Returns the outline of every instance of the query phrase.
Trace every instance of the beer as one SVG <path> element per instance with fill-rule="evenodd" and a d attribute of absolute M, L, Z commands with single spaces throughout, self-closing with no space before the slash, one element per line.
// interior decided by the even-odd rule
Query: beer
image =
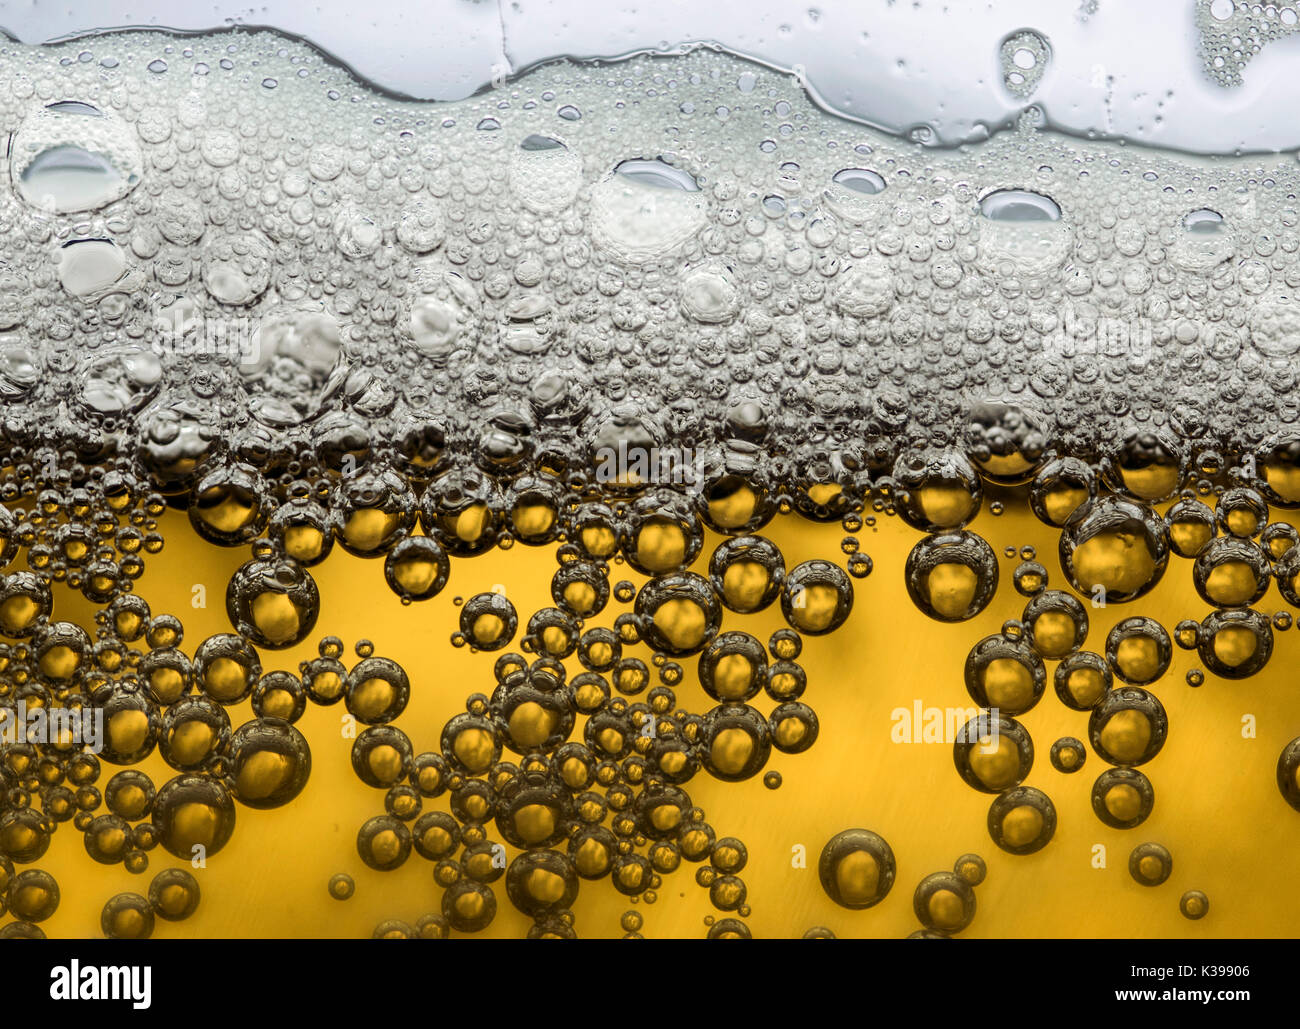
<path fill-rule="evenodd" d="M 7 936 L 899 936 L 1287 934 L 1296 914 L 1285 852 L 1300 840 L 1300 751 L 1285 670 L 1300 589 L 1297 250 L 1297 165 L 1278 156 L 1201 157 L 1058 132 L 1034 106 L 988 139 L 945 150 L 836 116 L 795 77 L 717 46 L 537 66 L 461 101 L 408 101 L 359 82 L 305 43 L 259 29 L 182 36 L 122 32 L 5 52 L 0 107 L 12 131 L 0 308 L 4 467 L 0 490 L 0 708 L 12 730 L 0 750 L 0 885 Z M 1000 48 L 1009 92 L 1030 99 L 1052 48 L 1029 31 Z"/>

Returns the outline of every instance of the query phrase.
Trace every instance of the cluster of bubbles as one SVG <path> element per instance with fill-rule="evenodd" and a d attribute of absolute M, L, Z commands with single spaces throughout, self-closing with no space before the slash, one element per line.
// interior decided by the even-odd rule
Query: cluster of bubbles
<path fill-rule="evenodd" d="M 0 486 L 0 705 L 102 712 L 106 738 L 98 758 L 65 741 L 5 744 L 0 762 L 0 849 L 8 935 L 34 935 L 59 902 L 53 877 L 34 867 L 69 820 L 94 861 L 144 872 L 157 845 L 179 860 L 218 853 L 235 832 L 237 810 L 290 804 L 311 776 L 311 747 L 295 725 L 308 705 L 342 704 L 359 724 L 352 769 L 384 802 L 355 836 L 360 860 L 384 872 L 416 855 L 431 863 L 442 906 L 414 923 L 384 921 L 377 937 L 441 936 L 489 927 L 503 893 L 539 936 L 571 936 L 580 883 L 599 880 L 644 903 L 686 861 L 717 912 L 709 937 L 747 936 L 746 845 L 718 833 L 685 789 L 694 776 L 781 785 L 770 756 L 807 751 L 820 731 L 799 660 L 805 639 L 840 629 L 872 564 L 856 535 L 882 514 L 922 532 L 903 570 L 913 604 L 940 623 L 971 620 L 999 594 L 998 556 L 969 523 L 1014 495 L 1057 532 L 1065 590 L 1028 549 L 1012 576 L 1024 613 L 972 647 L 962 674 L 980 713 L 953 748 L 960 778 L 991 798 L 989 838 L 1008 854 L 1034 854 L 1052 840 L 1058 811 L 1027 779 L 1035 752 L 1019 718 L 1053 688 L 1106 768 L 1091 791 L 1096 817 L 1116 829 L 1142 825 L 1155 801 L 1142 767 L 1164 747 L 1169 721 L 1154 691 L 1178 644 L 1227 680 L 1257 674 L 1289 620 L 1253 608 L 1272 581 L 1300 607 L 1300 537 L 1270 509 L 1300 506 L 1295 289 L 1300 283 L 1295 168 L 1137 153 L 1037 131 L 1032 115 L 982 145 L 942 154 L 834 120 L 779 74 L 706 47 L 608 65 L 556 62 L 461 103 L 419 104 L 369 93 L 301 44 L 240 31 L 181 40 L 139 33 L 6 52 L 0 75 L 14 191 L 0 198 L 8 245 L 0 275 L 0 390 L 5 470 Z M 459 561 L 514 544 L 554 549 L 551 606 L 522 614 L 501 592 L 464 597 L 452 644 L 496 655 L 491 693 L 474 693 L 422 751 L 397 724 L 415 687 L 398 663 L 328 635 L 298 671 L 264 670 L 262 656 L 314 638 L 322 598 L 312 572 L 334 549 L 382 562 L 384 581 L 406 605 L 440 595 Z M 167 506 L 183 510 L 203 540 L 249 553 L 225 594 L 231 630 L 185 646 L 183 625 L 133 592 Z M 878 904 L 895 881 L 894 853 L 880 835 L 855 828 L 827 843 L 818 870 L 826 894 L 847 909 Z M 1137 601 L 1165 576 L 1175 556 L 1212 612 L 1168 629 L 1137 614 L 1088 651 L 1089 604 Z M 138 937 L 197 906 L 198 886 L 177 870 L 104 906 L 105 934 Z M 916 887 L 921 933 L 948 935 L 969 926 L 985 864 L 972 854 Z M 793 565 L 761 530 L 787 513 L 844 527 L 843 559 Z M 1032 90 L 1050 55 L 1044 40 L 1024 33 L 1007 40 L 1008 86 Z M 93 631 L 53 619 L 53 583 L 77 589 L 98 611 Z M 1169 854 L 1151 843 L 1134 851 L 1133 876 L 1155 886 L 1171 871 Z M 1281 794 L 1300 809 L 1300 744 L 1290 744 L 1277 765 Z M 772 608 L 786 623 L 766 640 L 721 622 Z M 1069 736 L 1051 746 L 1052 766 L 1071 774 L 1085 765 L 1085 744 Z M 158 786 L 134 766 L 156 751 L 176 776 Z M 682 706 L 689 662 L 711 707 Z M 328 893 L 345 901 L 356 884 L 340 872 Z M 1187 894 L 1183 913 L 1199 918 L 1209 901 Z M 610 580 L 624 564 L 646 581 Z"/>
<path fill-rule="evenodd" d="M 804 636 L 830 632 L 846 619 L 854 602 L 850 578 L 839 566 L 815 559 L 787 570 L 782 553 L 762 535 L 730 535 L 712 551 L 706 577 L 686 569 L 700 554 L 705 535 L 699 517 L 670 493 L 648 493 L 632 504 L 574 503 L 545 511 L 562 540 L 550 589 L 556 606 L 539 609 L 525 623 L 504 593 L 480 593 L 463 600 L 453 644 L 496 653 L 492 694 L 473 694 L 441 730 L 438 749 L 421 753 L 393 722 L 406 704 L 409 686 L 399 666 L 368 655 L 350 671 L 340 665 L 341 642 L 327 637 L 319 660 L 302 666 L 306 694 L 318 702 L 346 701 L 350 713 L 366 727 L 352 745 L 352 768 L 366 785 L 384 791 L 384 812 L 366 821 L 357 834 L 357 854 L 371 868 L 389 872 L 415 854 L 433 863 L 434 880 L 443 888 L 441 909 L 413 924 L 391 919 L 375 930 L 379 937 L 424 937 L 482 930 L 493 921 L 499 901 L 491 885 L 501 878 L 509 902 L 534 920 L 531 937 L 573 936 L 572 906 L 582 881 L 604 880 L 633 901 L 655 902 L 664 877 L 685 863 L 698 865 L 695 879 L 724 918 L 710 922 L 709 937 L 747 936 L 748 890 L 740 875 L 749 856 L 741 840 L 719 835 L 684 788 L 699 772 L 732 783 L 761 775 L 770 789 L 780 787 L 780 775 L 765 768 L 773 751 L 796 755 L 814 745 L 820 727 L 814 710 L 801 700 L 808 680 L 798 662 Z M 788 624 L 765 643 L 744 630 L 720 631 L 722 610 L 751 614 L 779 604 Z M 680 705 L 675 688 L 687 678 L 682 659 L 695 660 L 699 685 L 715 706 L 699 715 Z M 626 579 L 610 586 L 611 566 L 617 559 L 649 577 L 639 589 Z M 425 536 L 407 537 L 436 549 L 456 543 L 434 522 Z M 589 625 L 611 601 L 628 606 L 609 626 Z M 335 899 L 350 898 L 355 884 L 341 873 L 329 885 Z M 448 811 L 424 810 L 425 803 L 447 795 Z M 652 648 L 650 664 L 631 654 L 638 643 Z M 622 925 L 632 935 L 642 924 L 636 913 Z M 584 669 L 573 675 L 563 662 L 571 657 Z"/>
<path fill-rule="evenodd" d="M 1004 86 L 1010 94 L 1020 99 L 1027 99 L 1032 96 L 1046 71 L 1051 58 L 1051 48 L 1047 38 L 1034 30 L 1021 30 L 1010 35 L 1002 42 L 999 51 Z"/>
<path fill-rule="evenodd" d="M 838 833 L 827 842 L 820 855 L 818 873 L 823 889 L 831 899 L 843 907 L 856 910 L 872 907 L 884 900 L 894 885 L 897 869 L 894 851 L 881 836 L 867 829 L 850 829 Z M 948 938 L 966 929 L 974 919 L 976 908 L 974 888 L 984 881 L 988 870 L 984 861 L 978 854 L 966 853 L 957 859 L 951 872 L 936 872 L 924 877 L 913 892 L 913 911 L 922 927 L 908 938 Z M 804 938 L 831 938 L 834 934 L 822 927 L 815 927 L 804 934 Z"/>
<path fill-rule="evenodd" d="M 1007 449 L 1047 442 L 1102 458 L 1138 433 L 1171 434 L 1188 446 L 1261 454 L 1296 438 L 1294 295 L 1300 276 L 1295 164 L 1277 158 L 1195 160 L 1041 132 L 1033 107 L 1010 129 L 958 151 L 934 151 L 821 112 L 793 79 L 710 47 L 601 65 L 555 61 L 465 101 L 430 105 L 372 93 L 302 44 L 242 30 L 184 39 L 133 32 L 35 48 L 8 44 L 0 74 L 0 112 L 15 129 L 0 220 L 9 241 L 0 282 L 0 383 L 7 438 L 52 440 L 144 474 L 166 491 L 240 489 L 250 469 L 271 480 L 319 469 L 379 478 L 455 472 L 489 492 L 538 462 L 563 482 L 595 482 L 595 455 L 622 442 L 692 450 L 706 488 L 780 453 L 793 483 L 861 490 L 923 439 L 962 446 L 973 412 L 990 403 L 1020 412 L 994 434 Z M 1026 30 L 1005 41 L 1008 88 L 1029 90 L 1051 56 L 1045 39 Z"/>
<path fill-rule="evenodd" d="M 1205 669 L 1220 679 L 1241 680 L 1261 672 L 1272 656 L 1275 634 L 1294 624 L 1289 611 L 1268 614 L 1255 608 L 1274 579 L 1285 602 L 1298 607 L 1296 530 L 1288 521 L 1273 520 L 1272 507 L 1295 507 L 1288 474 L 1260 479 L 1251 466 L 1227 467 L 1219 456 L 1202 454 L 1196 466 L 1182 464 L 1153 436 L 1141 436 L 1115 460 L 1093 464 L 1045 453 L 1020 471 L 1030 507 L 1043 522 L 1060 529 L 1059 562 L 1069 589 L 1050 589 L 1049 574 L 1031 547 L 1022 549 L 1013 584 L 1027 600 L 1022 614 L 971 648 L 964 669 L 967 691 L 982 711 L 958 734 L 953 757 L 962 780 L 978 791 L 994 794 L 987 825 L 994 843 L 1012 854 L 1031 854 L 1050 843 L 1058 816 L 1047 794 L 1024 784 L 1034 764 L 1034 743 L 1018 718 L 1040 703 L 1050 681 L 1061 704 L 1088 715 L 1086 738 L 1094 754 L 1109 766 L 1096 779 L 1090 795 L 1097 819 L 1111 828 L 1130 829 L 1142 824 L 1154 810 L 1155 790 L 1141 767 L 1160 754 L 1170 731 L 1168 716 L 1153 688 L 1167 676 L 1175 646 L 1196 652 Z M 991 547 L 964 527 L 979 506 L 980 470 L 951 453 L 931 465 L 935 498 L 927 504 L 924 484 L 897 511 L 931 533 L 914 548 L 907 562 L 909 591 L 920 609 L 943 621 L 961 621 L 981 612 L 997 590 L 997 563 Z M 1212 609 L 1204 618 L 1184 618 L 1171 630 L 1139 613 L 1120 619 L 1094 649 L 1088 649 L 1091 610 L 1142 598 L 1160 582 L 1174 557 L 1187 561 L 1194 593 Z M 1173 867 L 1168 852 L 1155 843 L 1136 848 L 1129 868 L 1143 885 L 1163 884 Z M 1075 736 L 1053 742 L 1049 756 L 1054 769 L 1071 775 L 1084 767 L 1088 749 Z M 1300 748 L 1293 742 L 1278 760 L 1278 784 L 1285 799 L 1297 807 Z M 1205 897 L 1188 895 L 1181 907 L 1188 918 L 1199 918 L 1209 909 Z M 1196 668 L 1187 675 L 1188 686 L 1202 686 L 1206 672 Z"/>
<path fill-rule="evenodd" d="M 1208 76 L 1219 85 L 1226 87 L 1241 86 L 1243 69 L 1267 44 L 1295 33 L 1300 27 L 1300 11 L 1294 3 L 1270 3 L 1265 5 L 1239 0 L 1195 0 L 1195 21 L 1199 36 L 1202 64 Z"/>

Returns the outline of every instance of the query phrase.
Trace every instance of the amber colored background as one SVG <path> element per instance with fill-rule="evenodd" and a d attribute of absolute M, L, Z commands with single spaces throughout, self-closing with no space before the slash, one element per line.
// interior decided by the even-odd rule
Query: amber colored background
<path fill-rule="evenodd" d="M 1027 783 L 1044 790 L 1056 804 L 1059 827 L 1049 846 L 1030 857 L 1013 857 L 995 848 L 984 825 L 990 799 L 960 782 L 949 745 L 891 743 L 891 710 L 900 706 L 971 707 L 960 672 L 969 647 L 1023 609 L 1004 547 L 1034 545 L 1051 576 L 1049 587 L 1065 588 L 1052 531 L 1018 508 L 994 517 L 986 508 L 973 526 L 998 552 L 1002 583 L 994 603 L 968 624 L 933 623 L 913 607 L 903 587 L 902 563 L 920 535 L 891 518 L 859 534 L 876 570 L 855 584 L 856 604 L 847 625 L 829 637 L 807 639 L 802 659 L 810 684 L 804 697 L 821 719 L 821 736 L 810 752 L 770 759 L 785 784 L 770 792 L 760 779 L 725 785 L 701 773 L 686 788 L 720 835 L 738 835 L 748 847 L 749 924 L 757 937 L 791 937 L 819 924 L 842 936 L 902 937 L 918 927 L 910 902 L 917 882 L 972 850 L 989 863 L 968 937 L 1073 936 L 1289 936 L 1300 922 L 1300 893 L 1294 889 L 1300 815 L 1285 803 L 1275 783 L 1275 764 L 1284 745 L 1300 733 L 1300 697 L 1295 688 L 1296 629 L 1277 634 L 1272 662 L 1255 678 L 1234 683 L 1211 676 L 1196 690 L 1183 679 L 1197 655 L 1176 649 L 1170 672 L 1153 687 L 1168 711 L 1171 732 L 1162 753 L 1144 768 L 1156 790 L 1155 810 L 1146 823 L 1128 832 L 1106 828 L 1092 813 L 1088 792 L 1105 765 L 1090 749 L 1083 771 L 1067 776 L 1050 767 L 1048 749 L 1063 734 L 1086 740 L 1087 715 L 1066 709 L 1051 690 L 1022 720 L 1033 736 L 1037 756 Z M 299 725 L 311 744 L 314 765 L 310 783 L 292 805 L 268 812 L 239 807 L 236 835 L 197 875 L 204 895 L 198 912 L 187 923 L 159 923 L 154 937 L 366 937 L 385 918 L 415 919 L 440 908 L 430 864 L 415 854 L 395 873 L 371 872 L 356 855 L 355 834 L 362 821 L 383 811 L 383 795 L 355 779 L 339 724 L 345 708 L 309 706 Z M 322 635 L 337 634 L 350 647 L 363 636 L 409 671 L 413 697 L 397 723 L 420 751 L 436 748 L 442 727 L 472 692 L 491 693 L 493 658 L 448 645 L 458 619 L 453 600 L 503 584 L 522 617 L 548 605 L 554 549 L 517 547 L 454 563 L 448 588 L 432 601 L 404 607 L 384 584 L 382 565 L 340 551 L 314 571 L 323 598 L 320 618 L 309 642 L 281 653 L 262 652 L 264 670 L 296 669 Z M 201 543 L 182 515 L 168 514 L 162 527 L 168 542 L 138 585 L 156 613 L 176 613 L 186 624 L 186 653 L 211 633 L 231 631 L 224 610 L 225 584 L 248 553 Z M 179 863 L 159 847 L 142 876 L 91 862 L 71 824 L 63 825 L 41 863 L 62 886 L 62 905 L 42 927 L 52 936 L 98 936 L 100 908 L 116 892 L 145 890 L 156 871 Z M 656 903 L 632 905 L 606 882 L 583 883 L 575 908 L 577 932 L 588 937 L 620 935 L 619 914 L 633 907 L 643 914 L 646 937 L 703 936 L 711 907 L 689 864 L 665 880 Z M 821 891 L 816 857 L 831 835 L 848 827 L 870 828 L 888 839 L 898 859 L 894 890 L 876 908 L 855 912 L 838 907 Z M 1140 602 L 1094 611 L 1086 649 L 1101 651 L 1112 624 L 1140 610 L 1167 626 L 1209 611 L 1192 590 L 1190 562 L 1173 557 L 1163 582 Z M 783 517 L 765 529 L 793 564 L 816 556 L 842 560 L 843 529 Z M 1126 870 L 1130 850 L 1146 841 L 1160 842 L 1174 854 L 1173 877 L 1159 888 L 1138 886 Z M 498 882 L 499 913 L 486 935 L 521 936 L 531 923 L 512 908 Z M 747 630 L 764 641 L 782 622 L 776 609 L 757 616 L 727 615 L 723 628 Z M 1198 923 L 1180 916 L 1178 898 L 1188 888 L 1207 892 L 1212 910 Z M 698 686 L 693 658 L 677 694 L 683 706 L 703 713 L 711 704 Z M 354 875 L 357 893 L 345 903 L 331 899 L 325 885 L 336 871 Z M 54 615 L 87 623 L 89 609 L 62 591 Z M 174 774 L 156 754 L 140 766 L 160 785 Z M 191 609 L 192 585 L 207 586 L 207 609 Z M 1259 607 L 1269 613 L 1286 606 L 1272 586 Z M 1092 868 L 1093 845 L 1107 847 L 1107 868 Z M 594 624 L 609 624 L 624 607 L 614 600 Z M 1241 737 L 1245 713 L 1257 719 L 1257 739 Z M 807 868 L 791 867 L 796 843 L 807 848 Z M 252 716 L 246 703 L 230 712 L 235 727 Z M 619 564 L 610 578 L 641 578 Z M 754 702 L 766 713 L 774 704 L 762 695 Z M 696 569 L 707 563 L 712 536 Z"/>

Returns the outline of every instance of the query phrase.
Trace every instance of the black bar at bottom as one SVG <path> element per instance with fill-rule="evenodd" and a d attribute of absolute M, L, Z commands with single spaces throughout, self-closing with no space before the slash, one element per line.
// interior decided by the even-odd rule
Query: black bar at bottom
<path fill-rule="evenodd" d="M 1082 1011 L 1156 1005 L 1208 1008 L 1228 1014 L 1238 1005 L 1260 1002 L 1282 1005 L 1294 994 L 1294 940 L 1161 941 L 1157 940 L 887 941 L 828 941 L 849 952 L 828 955 L 798 941 L 783 942 L 781 955 L 739 947 L 709 946 L 707 956 L 695 949 L 707 941 L 684 942 L 653 957 L 608 944 L 579 958 L 566 949 L 541 946 L 439 946 L 434 954 L 419 945 L 390 946 L 378 941 L 296 941 L 202 940 L 132 943 L 101 941 L 16 941 L 3 949 L 5 1025 L 12 1014 L 77 1004 L 135 1018 L 168 1017 L 196 1010 L 300 1014 L 304 1006 L 325 998 L 334 1013 L 382 1011 L 387 1003 L 442 999 L 522 996 L 546 997 L 570 1011 L 609 1012 L 688 999 L 724 1006 L 732 1017 L 749 1005 L 766 1011 L 788 999 L 809 1014 L 841 999 L 865 1017 L 931 1003 L 940 1012 Z M 504 1016 L 513 1006 L 508 1002 L 491 1017 Z M 665 975 L 648 996 L 643 987 Z"/>

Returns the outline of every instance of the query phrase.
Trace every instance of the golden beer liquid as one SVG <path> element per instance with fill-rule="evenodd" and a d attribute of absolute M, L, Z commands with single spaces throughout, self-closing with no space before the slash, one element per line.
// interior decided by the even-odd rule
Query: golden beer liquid
<path fill-rule="evenodd" d="M 840 936 L 900 937 L 919 928 L 910 903 L 914 884 L 972 850 L 988 863 L 975 918 L 962 937 L 1069 936 L 1287 936 L 1300 912 L 1289 855 L 1300 845 L 1300 826 L 1273 783 L 1278 753 L 1298 729 L 1288 670 L 1296 654 L 1294 629 L 1276 633 L 1274 655 L 1262 673 L 1238 683 L 1208 677 L 1204 688 L 1188 688 L 1185 672 L 1201 667 L 1195 652 L 1175 648 L 1172 665 L 1154 688 L 1169 715 L 1170 737 L 1157 759 L 1142 767 L 1157 791 L 1154 811 L 1142 826 L 1121 832 L 1102 825 L 1091 811 L 1090 786 L 1106 765 L 1089 749 L 1083 770 L 1061 775 L 1046 760 L 1051 742 L 1064 735 L 1087 739 L 1087 714 L 1065 708 L 1051 691 L 1020 720 L 1033 736 L 1037 756 L 1027 783 L 1050 795 L 1059 823 L 1052 841 L 1036 854 L 1015 857 L 994 847 L 985 825 L 990 795 L 969 790 L 954 771 L 951 744 L 892 742 L 895 709 L 971 706 L 960 672 L 970 646 L 1024 609 L 1003 548 L 1033 546 L 1049 572 L 1049 588 L 1064 586 L 1055 556 L 1056 534 L 1013 500 L 998 517 L 985 509 L 971 525 L 998 553 L 1002 583 L 992 604 L 968 623 L 940 624 L 917 611 L 904 590 L 902 564 L 921 534 L 888 516 L 857 534 L 875 570 L 854 584 L 855 602 L 846 625 L 825 637 L 806 637 L 799 661 L 808 674 L 807 701 L 820 717 L 821 733 L 813 748 L 797 756 L 773 752 L 767 767 L 783 776 L 779 790 L 766 789 L 760 775 L 741 783 L 717 782 L 701 771 L 685 788 L 719 835 L 740 837 L 747 848 L 748 925 L 756 937 L 792 937 L 820 925 Z M 344 707 L 309 704 L 297 726 L 312 745 L 313 774 L 301 795 L 284 808 L 260 812 L 239 806 L 235 836 L 196 875 L 203 901 L 186 922 L 157 922 L 154 937 L 365 936 L 388 918 L 411 922 L 440 908 L 431 863 L 414 854 L 394 873 L 369 870 L 356 855 L 355 830 L 382 809 L 382 794 L 355 779 L 341 725 Z M 460 612 L 452 599 L 502 587 L 522 616 L 549 605 L 554 547 L 518 546 L 454 561 L 448 586 L 431 601 L 403 605 L 383 582 L 382 563 L 336 550 L 314 573 L 322 598 L 316 633 L 295 648 L 262 653 L 264 672 L 316 657 L 315 641 L 325 633 L 373 641 L 376 653 L 400 662 L 411 679 L 411 701 L 398 722 L 418 752 L 436 748 L 440 729 L 473 692 L 491 693 L 493 655 L 450 645 Z M 183 515 L 168 512 L 160 523 L 168 544 L 137 585 L 155 613 L 175 613 L 185 622 L 185 648 L 229 627 L 224 609 L 224 587 L 247 553 L 198 540 Z M 116 892 L 141 891 L 161 867 L 187 867 L 157 847 L 143 876 L 89 862 L 78 834 L 66 824 L 39 865 L 58 879 L 63 903 L 40 927 L 53 937 L 99 936 L 100 907 Z M 665 877 L 655 903 L 632 903 L 605 882 L 582 882 L 572 926 L 582 937 L 618 937 L 622 913 L 637 910 L 649 937 L 703 936 L 709 916 L 720 918 L 686 862 Z M 898 882 L 884 900 L 865 911 L 848 910 L 831 901 L 818 882 L 817 857 L 830 836 L 849 826 L 867 826 L 887 839 L 897 858 Z M 1175 557 L 1161 584 L 1135 603 L 1088 609 L 1091 626 L 1085 649 L 1097 649 L 1114 622 L 1141 612 L 1168 627 L 1205 609 L 1190 585 L 1190 562 Z M 802 560 L 837 557 L 844 530 L 780 515 L 761 532 L 777 543 L 791 568 Z M 1174 856 L 1173 877 L 1156 889 L 1142 887 L 1127 873 L 1128 853 L 1146 840 L 1162 843 Z M 722 629 L 742 628 L 762 640 L 785 624 L 776 605 L 756 615 L 725 614 Z M 498 914 L 483 935 L 518 938 L 533 924 L 506 901 L 498 880 Z M 91 608 L 66 589 L 57 590 L 54 616 L 90 624 Z M 678 703 L 692 711 L 710 708 L 688 657 Z M 1208 917 L 1192 922 L 1179 913 L 1179 896 L 1189 890 L 1202 890 L 1213 902 Z M 355 879 L 355 894 L 345 902 L 331 898 L 327 884 L 337 872 Z M 137 766 L 159 786 L 174 774 L 155 754 Z M 228 711 L 236 727 L 253 716 L 246 701 Z M 1286 609 L 1273 586 L 1257 609 Z M 613 600 L 595 623 L 607 624 L 626 607 Z M 645 579 L 625 565 L 613 565 L 610 578 Z M 1256 738 L 1243 738 L 1244 716 L 1255 716 Z M 191 606 L 198 584 L 208 592 L 205 609 Z M 697 570 L 721 538 L 709 533 Z M 1105 868 L 1095 868 L 1098 846 L 1105 847 Z M 446 795 L 424 806 L 446 811 Z M 99 785 L 117 768 L 105 764 Z"/>

